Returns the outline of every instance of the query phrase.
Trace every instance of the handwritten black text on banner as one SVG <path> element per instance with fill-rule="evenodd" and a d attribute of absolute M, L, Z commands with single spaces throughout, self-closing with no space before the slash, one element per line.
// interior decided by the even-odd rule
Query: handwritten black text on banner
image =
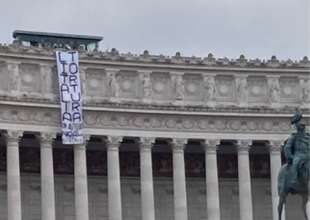
<path fill-rule="evenodd" d="M 78 53 L 75 51 L 61 52 L 63 51 L 57 51 L 56 53 L 57 65 L 59 82 L 60 98 L 61 108 L 61 112 L 62 132 L 63 130 L 62 138 L 63 144 L 81 144 L 84 142 L 82 130 L 83 121 L 82 112 L 82 97 L 80 83 L 79 66 Z"/>

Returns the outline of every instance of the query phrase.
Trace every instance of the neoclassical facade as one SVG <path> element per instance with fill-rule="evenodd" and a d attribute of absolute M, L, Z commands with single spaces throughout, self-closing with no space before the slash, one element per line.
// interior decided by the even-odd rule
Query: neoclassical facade
<path fill-rule="evenodd" d="M 283 161 L 281 157 L 281 146 L 293 130 L 289 122 L 296 106 L 302 110 L 307 123 L 309 122 L 310 89 L 309 69 L 310 63 L 306 57 L 299 61 L 280 61 L 274 56 L 269 60 L 249 60 L 242 56 L 237 59 L 216 59 L 210 54 L 207 58 L 183 57 L 179 53 L 171 57 L 150 55 L 147 50 L 142 55 L 120 54 L 115 48 L 108 52 L 80 52 L 80 70 L 82 82 L 85 144 L 72 146 L 61 144 L 60 109 L 55 53 L 52 49 L 14 45 L 0 45 L 0 123 L 1 127 L 0 150 L 0 220 L 138 220 L 240 220 L 276 220 L 277 192 L 277 174 Z M 290 197 L 286 211 L 286 219 L 302 219 L 298 198 Z"/>

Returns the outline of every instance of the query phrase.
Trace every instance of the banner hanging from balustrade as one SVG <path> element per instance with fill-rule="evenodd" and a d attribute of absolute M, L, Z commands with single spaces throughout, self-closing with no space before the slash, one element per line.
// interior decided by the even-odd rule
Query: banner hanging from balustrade
<path fill-rule="evenodd" d="M 80 82 L 79 65 L 79 59 L 78 52 L 74 51 L 57 51 L 56 54 L 57 65 L 59 84 L 61 111 L 62 139 L 63 144 L 83 144 L 84 140 L 83 135 L 83 131 L 82 102 L 82 98 Z"/>

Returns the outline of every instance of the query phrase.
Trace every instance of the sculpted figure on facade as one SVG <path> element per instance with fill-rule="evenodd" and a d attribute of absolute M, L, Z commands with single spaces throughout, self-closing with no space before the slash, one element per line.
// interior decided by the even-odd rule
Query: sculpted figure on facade
<path fill-rule="evenodd" d="M 269 99 L 270 103 L 277 103 L 279 102 L 280 94 L 280 88 L 278 78 L 270 78 L 269 81 L 269 90 L 268 95 L 269 93 Z"/>
<path fill-rule="evenodd" d="M 184 83 L 182 75 L 177 74 L 173 75 L 173 79 L 172 77 L 175 87 L 175 99 L 178 100 L 183 100 L 184 98 Z"/>
<path fill-rule="evenodd" d="M 240 77 L 236 79 L 237 88 L 236 89 L 236 96 L 238 104 L 243 105 L 247 103 L 247 96 L 248 92 L 247 79 L 244 77 Z"/>
<path fill-rule="evenodd" d="M 142 74 L 143 92 L 144 95 L 142 96 L 145 98 L 150 98 L 151 96 L 151 84 L 150 75 L 147 73 L 146 73 Z"/>
<path fill-rule="evenodd" d="M 305 103 L 310 103 L 310 80 L 308 79 L 304 80 L 303 79 L 302 86 L 302 101 Z"/>
<path fill-rule="evenodd" d="M 108 73 L 108 84 L 110 91 L 111 98 L 112 97 L 118 98 L 119 96 L 119 90 L 120 92 L 119 83 L 119 74 L 118 76 L 115 72 L 112 72 Z"/>
<path fill-rule="evenodd" d="M 203 80 L 205 90 L 205 94 L 204 99 L 206 101 L 214 101 L 216 93 L 216 87 L 215 80 L 213 76 L 205 76 Z"/>

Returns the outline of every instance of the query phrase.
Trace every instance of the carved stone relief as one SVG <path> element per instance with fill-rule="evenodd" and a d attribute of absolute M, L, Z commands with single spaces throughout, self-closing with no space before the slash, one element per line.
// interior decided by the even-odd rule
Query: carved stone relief
<path fill-rule="evenodd" d="M 7 64 L 5 62 L 1 62 L 0 60 L 0 91 L 2 91 L 6 93 L 9 91 L 9 84 L 10 80 L 8 68 Z"/>
<path fill-rule="evenodd" d="M 269 77 L 268 80 L 268 92 L 269 102 L 271 105 L 272 106 L 278 106 L 278 104 L 280 100 L 280 92 L 279 77 Z"/>
<path fill-rule="evenodd" d="M 217 93 L 216 100 L 222 102 L 220 101 L 229 102 L 234 102 L 235 98 L 235 85 L 234 78 L 231 76 L 216 76 L 216 89 Z"/>
<path fill-rule="evenodd" d="M 142 113 L 107 112 L 102 111 L 85 111 L 84 118 L 85 128 L 96 128 L 100 129 L 104 128 L 115 129 L 134 129 L 141 130 L 164 131 L 182 131 L 195 132 L 199 131 L 210 132 L 218 132 L 233 133 L 237 132 L 248 133 L 268 133 L 272 132 L 277 134 L 284 133 L 288 133 L 291 129 L 289 121 L 289 118 L 265 118 L 259 117 L 255 118 L 249 117 L 243 117 L 242 120 L 238 117 L 203 116 L 171 115 L 146 114 Z M 0 116 L 0 122 L 12 124 L 22 124 L 27 125 L 30 123 L 34 125 L 40 125 L 58 127 L 59 125 L 59 114 L 58 110 L 53 110 L 38 108 L 30 108 L 12 109 L 1 105 Z"/>
<path fill-rule="evenodd" d="M 106 74 L 104 70 L 100 69 L 87 69 L 86 72 L 85 89 L 85 93 L 86 97 L 91 99 L 94 98 L 99 98 L 99 99 L 107 96 L 107 86 L 108 88 Z"/>
<path fill-rule="evenodd" d="M 173 89 L 175 95 L 174 100 L 179 101 L 185 100 L 184 99 L 184 85 L 183 74 L 177 73 L 170 73 L 171 77 L 171 80 L 173 85 L 174 91 Z"/>
<path fill-rule="evenodd" d="M 114 101 L 118 99 L 119 97 L 119 90 L 120 92 L 119 83 L 119 70 L 115 69 L 106 69 L 107 77 L 107 82 L 109 90 L 109 95 L 112 101 L 114 100 Z"/>
<path fill-rule="evenodd" d="M 248 102 L 251 103 L 255 104 L 260 103 L 266 103 L 268 99 L 267 94 L 267 80 L 265 77 L 261 76 L 249 76 L 247 80 L 248 80 Z"/>
<path fill-rule="evenodd" d="M 246 106 L 248 102 L 248 92 L 247 77 L 245 76 L 237 76 L 235 80 L 236 80 L 236 97 L 237 103 L 241 106 Z"/>
<path fill-rule="evenodd" d="M 169 100 L 171 99 L 172 89 L 173 88 L 172 85 L 170 77 L 168 73 L 158 73 L 154 72 L 156 73 L 152 73 L 151 77 L 152 85 L 152 99 L 154 100 L 158 99 L 159 101 L 164 100 Z"/>
<path fill-rule="evenodd" d="M 281 90 L 281 102 L 300 102 L 300 90 L 299 81 L 297 77 L 280 77 L 279 82 Z"/>
<path fill-rule="evenodd" d="M 302 90 L 301 95 L 302 103 L 303 101 L 306 105 L 308 103 L 309 105 L 310 101 L 310 79 L 303 79 L 301 83 L 301 88 Z"/>
<path fill-rule="evenodd" d="M 215 81 L 215 77 L 211 75 L 212 76 L 204 75 L 203 78 L 204 95 L 203 99 L 205 103 L 211 106 L 213 106 L 215 105 L 215 101 L 217 93 L 217 87 Z"/>
<path fill-rule="evenodd" d="M 151 102 L 152 91 L 151 80 L 151 71 L 140 71 L 139 74 L 140 74 L 140 78 L 142 86 L 142 93 L 143 101 L 146 102 Z"/>
<path fill-rule="evenodd" d="M 141 97 L 141 86 L 139 78 L 139 76 L 136 72 L 122 71 L 121 71 L 118 76 L 118 80 L 117 81 L 119 84 L 119 97 L 122 99 L 137 99 Z"/>
<path fill-rule="evenodd" d="M 25 94 L 30 93 L 40 93 L 41 91 L 41 87 L 42 83 L 41 79 L 40 68 L 38 64 L 34 64 L 22 63 L 19 67 L 19 74 L 20 86 L 20 90 L 21 92 L 25 92 Z"/>
<path fill-rule="evenodd" d="M 190 106 L 190 105 L 211 107 L 226 106 L 236 106 L 240 107 L 255 106 L 261 106 L 275 108 L 290 106 L 295 107 L 297 103 L 307 107 L 306 103 L 310 103 L 310 97 L 309 80 L 305 75 L 295 76 L 289 76 L 272 75 L 267 73 L 263 75 L 253 75 L 247 72 L 247 76 L 239 73 L 230 73 L 220 74 L 216 72 L 187 73 L 171 71 L 163 72 L 158 72 L 149 69 L 141 70 L 123 70 L 116 68 L 83 67 L 82 65 L 81 69 L 83 89 L 85 95 L 84 104 L 100 106 L 109 101 L 114 104 L 134 102 L 144 104 L 169 104 L 172 106 Z M 18 63 L 10 62 L 0 62 L 1 81 L 0 79 L 0 99 L 12 99 L 20 101 L 33 102 L 50 102 L 57 103 L 59 99 L 57 72 L 55 65 L 43 63 L 42 64 Z M 1 83 L 8 81 L 11 83 Z"/>
<path fill-rule="evenodd" d="M 184 97 L 185 101 L 194 102 L 201 101 L 199 102 L 203 101 L 203 99 L 205 91 L 204 92 L 202 85 L 203 87 L 202 79 L 201 75 L 195 74 L 186 74 L 183 76 L 184 82 Z"/>
<path fill-rule="evenodd" d="M 50 79 L 51 77 L 51 82 L 49 83 L 51 87 L 51 91 L 54 96 L 58 101 L 59 99 L 59 91 L 58 76 L 57 69 L 56 65 L 54 65 L 51 70 L 52 77 L 51 75 Z"/>

